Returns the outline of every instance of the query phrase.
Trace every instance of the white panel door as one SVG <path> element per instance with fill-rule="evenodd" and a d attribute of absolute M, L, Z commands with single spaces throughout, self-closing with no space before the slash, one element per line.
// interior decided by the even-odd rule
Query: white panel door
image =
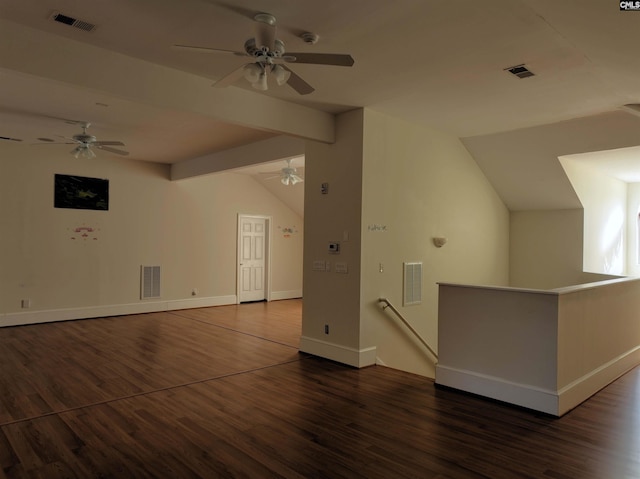
<path fill-rule="evenodd" d="M 266 299 L 265 277 L 266 271 L 266 219 L 258 217 L 239 216 L 239 266 L 238 270 L 239 278 L 239 302 L 258 301 Z"/>

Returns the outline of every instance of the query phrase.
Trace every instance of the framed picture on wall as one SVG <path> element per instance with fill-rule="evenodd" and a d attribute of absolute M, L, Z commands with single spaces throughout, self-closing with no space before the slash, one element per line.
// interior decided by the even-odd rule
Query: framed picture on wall
<path fill-rule="evenodd" d="M 107 211 L 109 208 L 109 179 L 102 179 L 69 175 L 55 174 L 54 183 L 54 208 L 62 208 L 100 210 Z"/>

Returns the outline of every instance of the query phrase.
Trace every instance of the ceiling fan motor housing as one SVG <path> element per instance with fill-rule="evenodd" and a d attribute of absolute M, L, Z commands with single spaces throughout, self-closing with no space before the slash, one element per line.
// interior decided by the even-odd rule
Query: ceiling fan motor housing
<path fill-rule="evenodd" d="M 245 42 L 244 47 L 246 53 L 250 56 L 256 57 L 261 61 L 265 61 L 269 62 L 275 58 L 279 58 L 283 56 L 285 52 L 284 42 L 278 39 L 274 39 L 274 46 L 273 50 L 270 50 L 266 47 L 259 48 L 256 44 L 255 38 L 250 38 Z"/>
<path fill-rule="evenodd" d="M 96 137 L 92 135 L 86 134 L 78 134 L 73 136 L 74 140 L 84 144 L 87 144 L 92 143 L 96 141 Z"/>

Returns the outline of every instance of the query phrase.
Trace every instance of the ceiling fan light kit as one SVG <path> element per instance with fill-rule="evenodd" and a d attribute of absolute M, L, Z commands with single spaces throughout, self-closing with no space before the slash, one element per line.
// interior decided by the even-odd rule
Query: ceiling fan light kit
<path fill-rule="evenodd" d="M 297 174 L 297 169 L 291 165 L 293 159 L 289 159 L 285 161 L 287 166 L 281 169 L 279 174 L 275 176 L 271 176 L 265 179 L 267 180 L 279 178 L 281 183 L 285 186 L 293 186 L 304 181 L 302 177 Z"/>
<path fill-rule="evenodd" d="M 258 82 L 263 71 L 259 64 L 254 63 L 248 64 L 244 66 L 244 76 L 246 80 L 253 85 L 254 83 Z"/>
<path fill-rule="evenodd" d="M 252 87 L 258 90 L 264 91 L 268 90 L 267 75 L 265 71 L 263 71 L 259 76 L 259 80 L 253 83 L 252 82 Z"/>
<path fill-rule="evenodd" d="M 291 72 L 286 70 L 285 68 L 280 65 L 274 65 L 272 68 L 272 72 L 276 80 L 277 86 L 282 86 L 288 82 L 291 76 Z"/>
<path fill-rule="evenodd" d="M 76 159 L 79 158 L 92 159 L 96 157 L 95 153 L 87 146 L 82 145 L 82 146 L 79 145 L 71 151 L 71 153 Z"/>
<path fill-rule="evenodd" d="M 291 166 L 292 159 L 287 160 L 287 166 L 281 170 L 281 183 L 286 186 L 293 186 L 304 181 L 301 177 L 297 175 L 297 169 Z"/>
<path fill-rule="evenodd" d="M 255 88 L 262 91 L 268 90 L 267 75 L 272 74 L 278 86 L 289 84 L 299 95 L 305 95 L 313 92 L 314 88 L 308 83 L 288 68 L 282 63 L 298 63 L 352 67 L 355 61 L 349 54 L 317 53 L 285 53 L 284 43 L 276 37 L 276 19 L 273 15 L 266 13 L 259 13 L 254 16 L 256 24 L 255 36 L 245 41 L 244 46 L 244 51 L 232 51 L 205 47 L 185 45 L 173 45 L 174 49 L 203 53 L 220 53 L 251 57 L 253 62 L 244 65 L 231 72 L 214 83 L 215 87 L 225 87 L 234 83 L 243 76 Z M 319 35 L 309 32 L 299 35 L 306 44 L 313 45 L 318 41 Z"/>

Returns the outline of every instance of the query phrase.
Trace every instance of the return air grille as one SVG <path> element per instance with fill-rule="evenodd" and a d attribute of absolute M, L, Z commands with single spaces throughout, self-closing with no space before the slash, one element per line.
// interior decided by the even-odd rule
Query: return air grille
<path fill-rule="evenodd" d="M 404 262 L 404 283 L 403 306 L 418 304 L 421 304 L 422 282 L 422 262 Z"/>
<path fill-rule="evenodd" d="M 87 21 L 80 20 L 64 14 L 58 12 L 54 12 L 50 17 L 53 21 L 67 25 L 84 31 L 89 32 L 93 31 L 97 26 Z"/>
<path fill-rule="evenodd" d="M 160 298 L 160 272 L 161 270 L 160 266 L 147 266 L 141 265 L 141 299 Z"/>
<path fill-rule="evenodd" d="M 531 77 L 536 75 L 528 69 L 524 64 L 520 64 L 522 65 L 517 65 L 512 67 L 506 68 L 505 71 L 507 71 L 517 77 L 521 79 Z"/>

